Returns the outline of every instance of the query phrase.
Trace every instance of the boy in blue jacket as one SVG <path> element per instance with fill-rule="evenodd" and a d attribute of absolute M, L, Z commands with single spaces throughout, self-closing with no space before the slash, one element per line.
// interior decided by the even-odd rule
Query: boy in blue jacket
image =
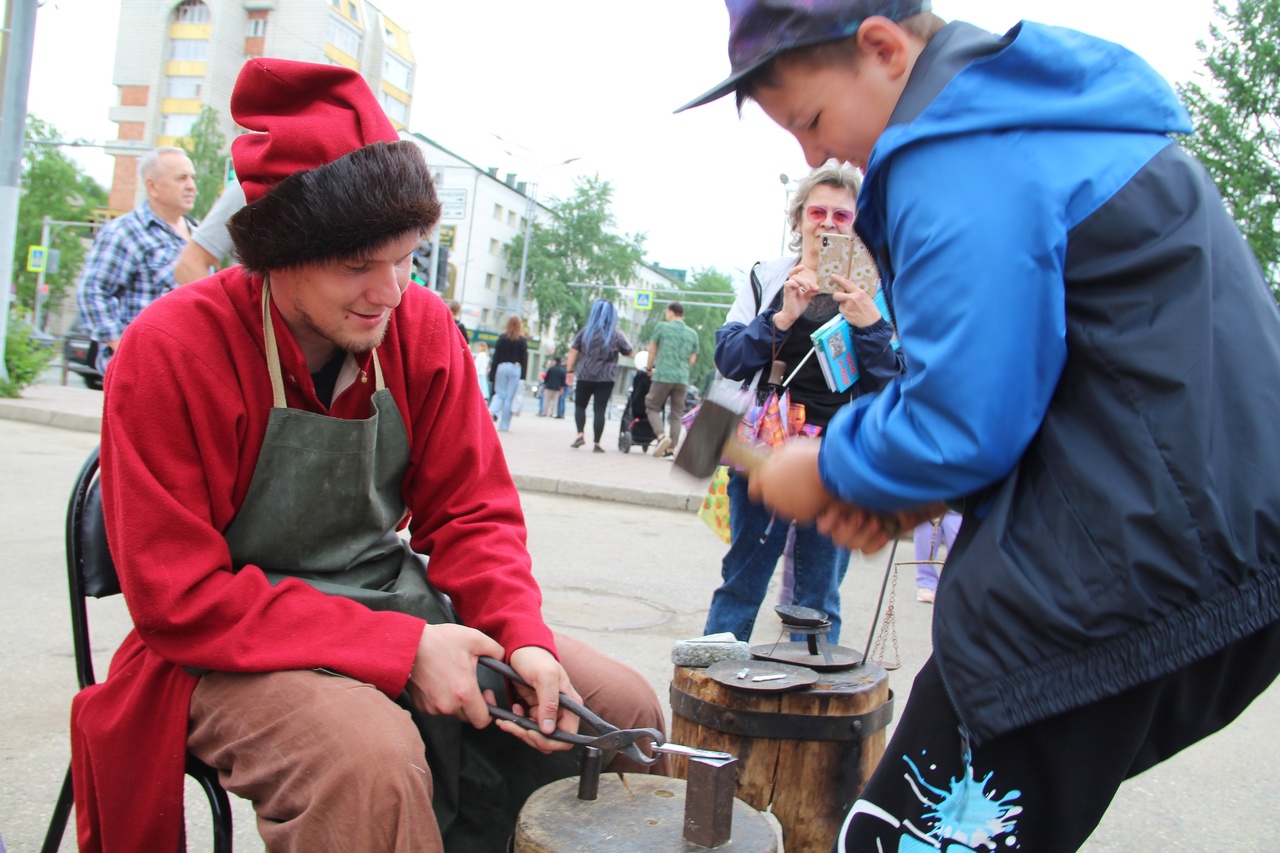
<path fill-rule="evenodd" d="M 845 546 L 875 551 L 888 540 L 881 515 L 909 528 L 947 503 L 964 507 L 964 523 L 936 595 L 933 656 L 920 673 L 887 753 L 846 821 L 837 850 L 993 849 L 1074 850 L 1090 835 L 1121 782 L 1232 721 L 1280 672 L 1280 448 L 1271 425 L 1280 420 L 1280 315 L 1259 268 L 1205 171 L 1170 138 L 1192 130 L 1187 114 L 1164 79 L 1126 49 L 1076 32 L 1024 22 L 1002 37 L 932 16 L 928 0 L 729 0 L 731 76 L 685 109 L 736 91 L 796 137 L 813 166 L 833 157 L 865 166 L 856 228 L 875 256 L 905 356 L 905 371 L 878 394 L 860 398 L 834 416 L 822 442 L 784 449 L 752 481 L 752 494 L 785 515 L 811 519 Z"/>

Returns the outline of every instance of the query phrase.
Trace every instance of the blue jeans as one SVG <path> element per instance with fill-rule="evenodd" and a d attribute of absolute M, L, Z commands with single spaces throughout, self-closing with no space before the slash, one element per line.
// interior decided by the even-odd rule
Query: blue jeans
<path fill-rule="evenodd" d="M 748 640 L 771 577 L 785 547 L 790 526 L 785 519 L 776 519 L 763 544 L 760 540 L 772 517 L 772 512 L 747 498 L 747 479 L 732 471 L 727 488 L 730 505 L 731 546 L 722 563 L 722 584 L 714 593 L 705 629 L 706 633 L 731 632 L 740 640 Z M 838 642 L 841 624 L 839 588 L 849 565 L 850 552 L 837 546 L 812 525 L 797 525 L 794 548 L 795 577 L 793 603 L 825 612 L 832 622 L 827 638 L 833 644 Z"/>
<path fill-rule="evenodd" d="M 520 365 L 514 362 L 505 362 L 497 366 L 495 376 L 493 396 L 490 406 L 490 412 L 498 415 L 498 431 L 508 431 L 512 416 L 512 404 L 516 394 L 522 392 L 520 380 Z"/>

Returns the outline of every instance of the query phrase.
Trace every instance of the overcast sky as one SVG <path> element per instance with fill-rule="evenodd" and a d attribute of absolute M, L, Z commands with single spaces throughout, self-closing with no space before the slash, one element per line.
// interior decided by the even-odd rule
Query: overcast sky
<path fill-rule="evenodd" d="M 429 2 L 425 0 L 382 0 L 374 4 L 409 30 L 418 66 L 410 127 L 483 167 L 494 166 L 531 180 L 536 168 L 578 156 L 577 162 L 541 172 L 540 197 L 571 195 L 575 176 L 597 174 L 612 184 L 619 231 L 645 234 L 648 260 L 675 268 L 715 267 L 737 277 L 753 263 L 781 254 L 783 189 L 780 173 L 795 179 L 808 171 L 796 144 L 751 105 L 739 120 L 730 97 L 676 117 L 671 111 L 727 76 L 727 14 L 720 0 L 647 0 L 638 4 L 595 0 L 490 0 L 486 2 Z M 1202 65 L 1195 42 L 1208 37 L 1213 0 L 936 0 L 934 10 L 947 20 L 964 20 L 1001 33 L 1023 18 L 1080 29 L 1131 47 L 1173 83 L 1194 79 Z M 29 111 L 57 125 L 64 135 L 100 141 L 116 136 L 107 113 L 118 97 L 111 82 L 120 3 L 116 0 L 46 0 L 38 15 Z M 112 158 L 80 148 L 76 155 L 102 184 L 110 183 Z"/>

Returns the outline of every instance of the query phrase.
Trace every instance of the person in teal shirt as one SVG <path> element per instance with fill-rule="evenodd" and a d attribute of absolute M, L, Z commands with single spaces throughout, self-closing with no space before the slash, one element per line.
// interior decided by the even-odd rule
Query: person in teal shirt
<path fill-rule="evenodd" d="M 673 447 L 679 438 L 691 368 L 696 362 L 699 351 L 699 335 L 683 322 L 684 308 L 679 302 L 672 301 L 666 309 L 666 321 L 658 326 L 649 348 L 649 361 L 652 383 L 645 401 L 647 415 L 654 432 L 658 437 L 653 453 L 654 457 L 674 457 Z M 668 402 L 668 432 L 662 430 L 662 406 Z"/>

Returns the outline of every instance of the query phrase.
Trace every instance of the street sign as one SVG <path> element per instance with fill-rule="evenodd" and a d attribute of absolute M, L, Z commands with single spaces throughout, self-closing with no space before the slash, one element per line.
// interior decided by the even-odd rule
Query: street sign
<path fill-rule="evenodd" d="M 31 245 L 28 250 L 27 263 L 26 268 L 28 272 L 34 272 L 38 273 L 44 271 L 46 266 L 47 251 L 47 247 L 40 245 Z"/>
<path fill-rule="evenodd" d="M 637 290 L 635 293 L 635 307 L 640 310 L 650 310 L 652 306 L 653 292 L 648 290 Z"/>
<path fill-rule="evenodd" d="M 456 226 L 452 225 L 441 225 L 439 228 L 438 240 L 441 247 L 449 249 L 453 248 L 456 235 Z"/>
<path fill-rule="evenodd" d="M 442 207 L 441 218 L 445 220 L 461 220 L 465 218 L 466 210 L 467 192 L 466 188 L 437 188 L 437 195 Z"/>

